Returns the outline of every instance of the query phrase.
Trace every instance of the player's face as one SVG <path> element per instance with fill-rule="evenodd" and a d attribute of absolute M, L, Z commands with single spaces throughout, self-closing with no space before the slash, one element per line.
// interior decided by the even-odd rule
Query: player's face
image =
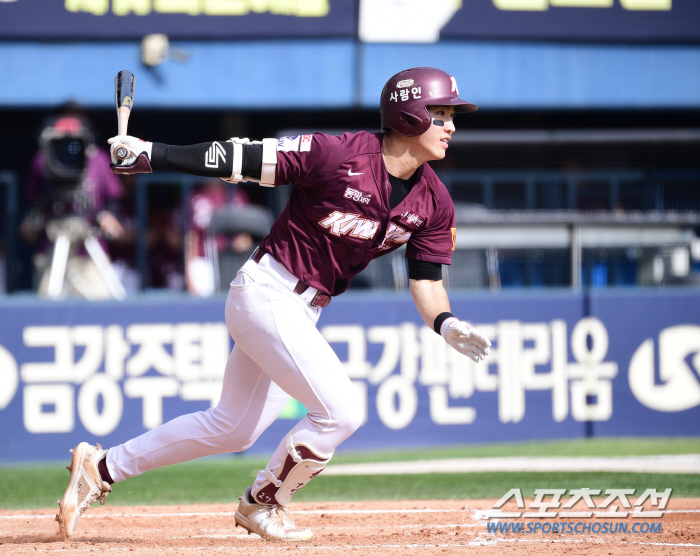
<path fill-rule="evenodd" d="M 428 160 L 439 160 L 444 158 L 452 134 L 455 130 L 453 119 L 455 111 L 454 107 L 442 106 L 428 106 L 427 109 L 433 121 L 429 129 L 423 134 L 419 136 L 421 146 L 425 149 Z"/>

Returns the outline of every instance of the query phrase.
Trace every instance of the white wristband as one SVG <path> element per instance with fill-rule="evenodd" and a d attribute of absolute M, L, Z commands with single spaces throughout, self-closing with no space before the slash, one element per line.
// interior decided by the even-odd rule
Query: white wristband
<path fill-rule="evenodd" d="M 262 167 L 260 185 L 270 187 L 274 186 L 275 182 L 277 159 L 277 144 L 278 140 L 274 138 L 267 138 L 262 140 L 263 149 L 262 162 Z"/>
<path fill-rule="evenodd" d="M 243 144 L 233 142 L 233 148 L 232 175 L 231 177 L 234 182 L 238 182 L 243 181 L 242 171 L 243 157 Z"/>

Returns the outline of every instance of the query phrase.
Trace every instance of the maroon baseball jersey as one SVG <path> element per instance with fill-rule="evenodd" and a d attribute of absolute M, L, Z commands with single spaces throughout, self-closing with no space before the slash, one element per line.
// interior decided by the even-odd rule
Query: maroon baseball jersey
<path fill-rule="evenodd" d="M 260 246 L 294 275 L 322 292 L 336 296 L 346 291 L 352 278 L 365 268 L 372 259 L 386 254 L 406 244 L 408 258 L 450 265 L 455 239 L 455 212 L 451 196 L 427 163 L 418 168 L 416 183 L 403 201 L 392 210 L 389 204 L 391 187 L 381 151 L 383 134 L 360 133 L 332 136 L 319 133 L 278 139 L 276 185 L 295 184 L 289 202 Z"/>

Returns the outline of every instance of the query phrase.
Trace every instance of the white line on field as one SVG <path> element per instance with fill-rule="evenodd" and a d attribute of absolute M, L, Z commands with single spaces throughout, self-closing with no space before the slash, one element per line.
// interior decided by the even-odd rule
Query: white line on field
<path fill-rule="evenodd" d="M 349 464 L 330 464 L 324 471 L 324 476 L 337 475 L 387 475 L 410 474 L 453 473 L 497 472 L 614 472 L 680 474 L 693 474 L 700 473 L 700 454 L 688 454 L 684 455 L 599 457 L 501 457 L 465 458 Z"/>
<path fill-rule="evenodd" d="M 292 513 L 296 515 L 301 514 L 375 514 L 398 513 L 439 513 L 462 512 L 468 512 L 473 510 L 467 509 L 400 509 L 396 510 L 296 510 Z M 87 514 L 81 516 L 81 519 L 90 518 L 133 517 L 190 517 L 213 516 L 233 516 L 236 512 L 179 512 L 177 513 L 145 513 L 141 514 L 133 513 Z M 0 519 L 51 518 L 55 518 L 55 514 L 13 514 L 9 515 L 0 515 Z"/>
<path fill-rule="evenodd" d="M 307 514 L 332 514 L 336 515 L 347 514 L 394 514 L 474 512 L 475 519 L 485 519 L 492 510 L 462 508 L 464 509 L 396 509 L 374 510 L 294 510 L 294 515 Z M 142 518 L 157 517 L 194 517 L 211 516 L 232 517 L 236 512 L 175 512 L 173 513 L 120 513 L 98 514 L 85 514 L 80 519 L 95 518 L 138 517 Z M 0 519 L 34 519 L 55 518 L 55 514 L 18 514 L 0 515 Z M 664 513 L 700 513 L 700 509 L 680 509 L 678 510 L 663 510 Z"/>

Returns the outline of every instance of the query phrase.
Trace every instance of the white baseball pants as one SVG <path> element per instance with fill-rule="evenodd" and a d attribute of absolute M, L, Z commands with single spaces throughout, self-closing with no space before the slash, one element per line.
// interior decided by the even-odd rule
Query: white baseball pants
<path fill-rule="evenodd" d="M 268 254 L 257 264 L 251 260 L 244 265 L 231 285 L 225 308 L 226 322 L 235 344 L 227 363 L 220 402 L 217 406 L 206 411 L 181 416 L 121 445 L 108 449 L 107 466 L 114 481 L 119 482 L 152 469 L 205 456 L 246 450 L 278 416 L 291 396 L 303 404 L 309 414 L 292 428 L 294 442 L 305 444 L 317 455 L 329 458 L 337 447 L 359 427 L 363 417 L 351 383 L 332 349 L 315 327 L 322 309 L 308 304 L 316 291 L 313 287 L 300 295 L 291 291 L 298 280 Z M 288 454 L 285 437 L 278 446 L 269 463 L 270 470 L 279 468 Z M 259 487 L 267 480 L 263 469 L 257 476 L 254 487 Z"/>

